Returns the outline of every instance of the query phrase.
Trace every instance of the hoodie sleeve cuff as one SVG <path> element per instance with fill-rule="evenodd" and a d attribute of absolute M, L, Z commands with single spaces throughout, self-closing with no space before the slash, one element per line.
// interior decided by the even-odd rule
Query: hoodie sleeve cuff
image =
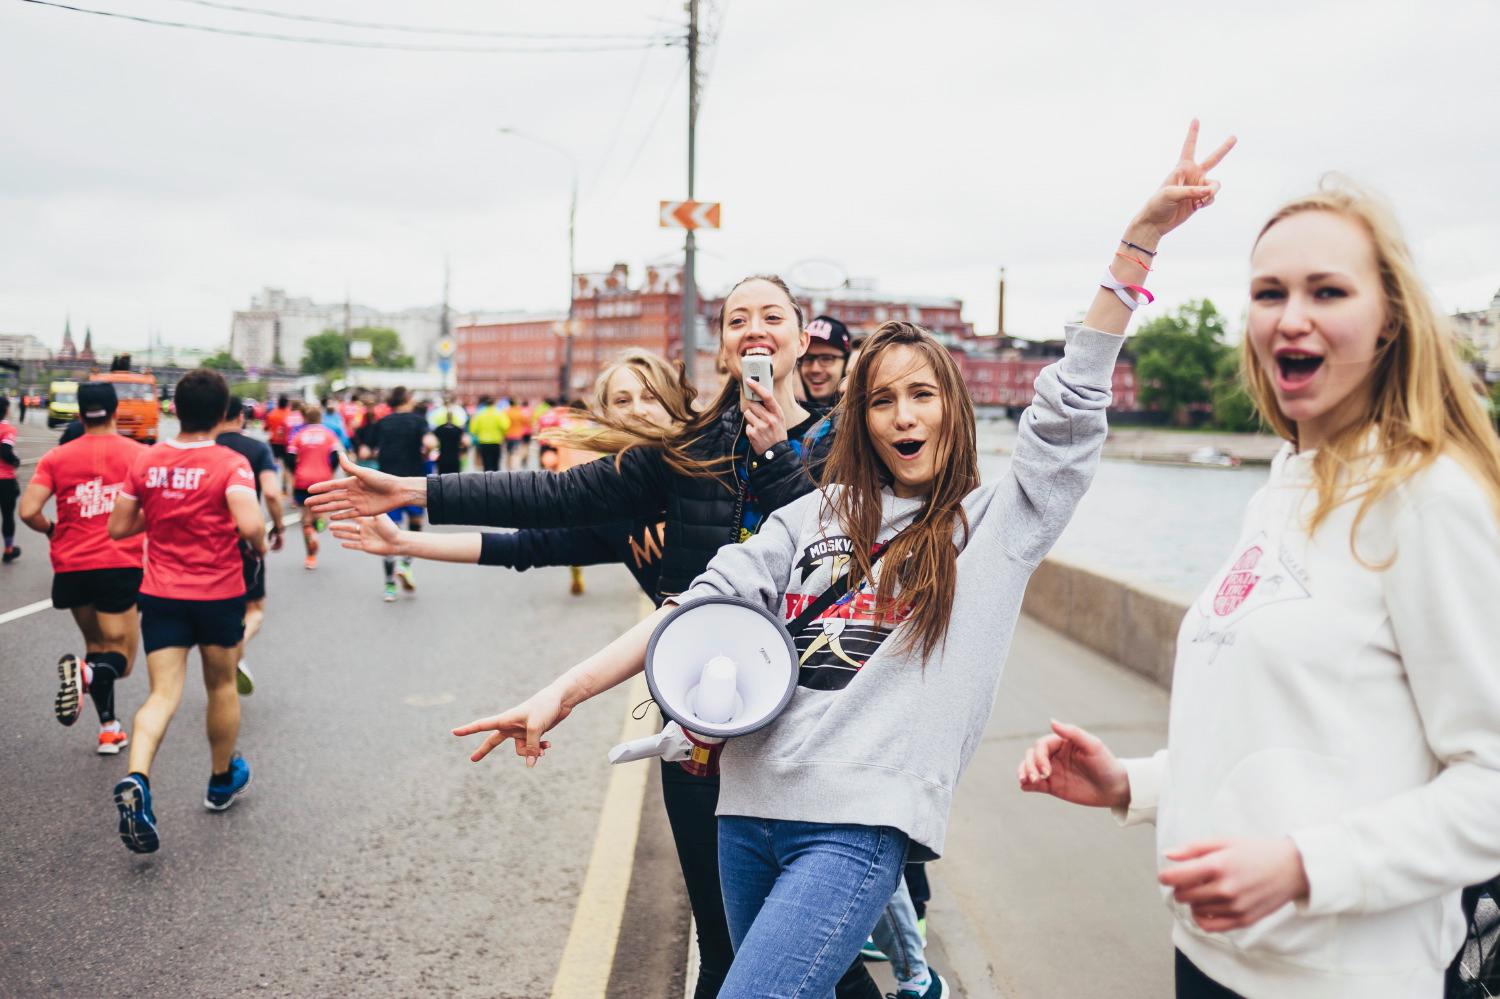
<path fill-rule="evenodd" d="M 1105 333 L 1080 324 L 1071 324 L 1065 327 L 1066 348 L 1064 357 L 1060 363 L 1060 369 L 1071 383 L 1108 389 L 1112 384 L 1115 365 L 1125 340 L 1125 336 Z"/>
<path fill-rule="evenodd" d="M 426 477 L 426 490 L 427 494 L 426 505 L 428 522 L 434 524 L 446 524 L 441 476 L 434 474 Z"/>
<path fill-rule="evenodd" d="M 1300 854 L 1309 887 L 1308 898 L 1295 904 L 1297 911 L 1309 915 L 1326 915 L 1360 910 L 1363 904 L 1362 881 L 1355 855 L 1355 845 L 1347 829 L 1338 824 L 1327 824 L 1296 831 L 1290 835 Z"/>
<path fill-rule="evenodd" d="M 1157 809 L 1162 789 L 1166 783 L 1168 770 L 1168 750 L 1160 750 L 1150 758 L 1133 758 L 1121 760 L 1127 771 L 1131 795 L 1129 804 L 1124 807 L 1111 809 L 1111 813 L 1121 826 L 1127 826 L 1155 822 Z"/>

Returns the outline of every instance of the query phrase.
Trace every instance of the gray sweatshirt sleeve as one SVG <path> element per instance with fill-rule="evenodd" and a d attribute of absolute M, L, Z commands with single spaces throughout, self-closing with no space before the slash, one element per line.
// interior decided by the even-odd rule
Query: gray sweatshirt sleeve
<path fill-rule="evenodd" d="M 761 604 L 774 615 L 780 615 L 782 598 L 787 586 L 795 559 L 797 542 L 804 519 L 823 498 L 821 491 L 814 490 L 770 515 L 756 535 L 741 543 L 723 545 L 704 570 L 683 593 L 667 602 L 681 604 L 697 598 L 709 596 L 737 596 Z"/>
<path fill-rule="evenodd" d="M 999 502 L 1005 549 L 1014 557 L 1033 567 L 1043 559 L 1062 532 L 1093 477 L 1107 432 L 1106 409 L 1110 402 L 1113 368 L 1125 337 L 1103 333 L 1080 325 L 1067 326 L 1065 357 L 1044 369 L 1037 378 L 1033 403 L 1022 413 L 1008 477 L 998 484 L 994 502 Z"/>

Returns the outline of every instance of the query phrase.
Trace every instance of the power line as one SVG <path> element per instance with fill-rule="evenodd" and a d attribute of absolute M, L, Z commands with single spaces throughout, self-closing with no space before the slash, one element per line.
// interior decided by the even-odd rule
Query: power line
<path fill-rule="evenodd" d="M 20 0 L 27 3 L 79 13 L 119 19 L 143 24 L 197 31 L 221 35 L 297 43 L 363 49 L 442 53 L 587 53 L 634 50 L 678 44 L 676 40 L 664 35 L 650 42 L 611 43 L 583 46 L 455 46 L 451 45 L 394 43 L 302 36 L 228 28 L 151 18 L 125 13 L 86 8 L 49 0 Z"/>
<path fill-rule="evenodd" d="M 658 125 L 676 90 L 677 83 L 686 75 L 687 65 L 684 60 L 670 83 L 662 103 L 658 109 L 641 141 L 628 164 L 616 184 L 611 200 L 617 196 L 630 176 L 636 164 Z"/>
<path fill-rule="evenodd" d="M 209 0 L 175 0 L 180 3 L 187 3 L 211 9 L 303 22 L 349 27 L 413 33 L 473 37 L 486 37 L 543 40 L 614 40 L 657 41 L 666 36 L 656 35 L 597 33 L 546 33 L 436 27 L 378 22 L 371 22 L 293 13 Z"/>

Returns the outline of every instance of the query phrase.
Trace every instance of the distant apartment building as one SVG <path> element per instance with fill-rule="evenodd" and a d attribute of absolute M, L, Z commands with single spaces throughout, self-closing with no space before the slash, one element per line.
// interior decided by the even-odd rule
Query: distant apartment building
<path fill-rule="evenodd" d="M 569 396 L 584 396 L 602 368 L 625 347 L 643 347 L 675 360 L 681 358 L 681 271 L 674 267 L 648 267 L 640 284 L 632 287 L 628 265 L 618 264 L 608 272 L 579 274 L 575 278 L 571 321 L 565 313 L 501 315 L 456 325 L 456 392 L 470 401 L 482 395 L 540 399 L 558 395 L 567 332 L 574 337 Z M 932 331 L 953 352 L 978 405 L 1020 407 L 1029 403 L 1036 373 L 1060 353 L 1060 345 L 976 336 L 973 325 L 962 318 L 963 300 L 949 297 L 896 295 L 878 290 L 873 281 L 863 280 L 834 291 L 794 290 L 808 320 L 823 313 L 843 320 L 857 339 L 890 320 L 912 321 Z M 712 386 L 719 338 L 714 321 L 725 299 L 723 293 L 700 298 L 698 349 L 693 381 L 700 387 Z M 1128 360 L 1116 367 L 1115 408 L 1135 409 L 1134 369 Z"/>
<path fill-rule="evenodd" d="M 283 289 L 267 287 L 251 297 L 250 308 L 233 312 L 229 348 L 231 356 L 248 369 L 263 369 L 278 365 L 295 368 L 300 364 L 306 340 L 329 329 L 343 330 L 347 315 L 349 328 L 380 327 L 395 329 L 400 336 L 405 351 L 414 357 L 418 368 L 427 369 L 436 358 L 436 344 L 442 333 L 443 305 L 425 306 L 390 312 L 355 303 L 318 303 L 308 298 L 288 296 Z"/>
<path fill-rule="evenodd" d="M 0 360 L 20 363 L 48 361 L 51 357 L 51 352 L 42 340 L 32 334 L 14 333 L 0 333 Z"/>
<path fill-rule="evenodd" d="M 1455 332 L 1460 339 L 1470 345 L 1484 363 L 1486 381 L 1500 381 L 1500 291 L 1496 291 L 1486 309 L 1456 313 L 1451 318 Z"/>

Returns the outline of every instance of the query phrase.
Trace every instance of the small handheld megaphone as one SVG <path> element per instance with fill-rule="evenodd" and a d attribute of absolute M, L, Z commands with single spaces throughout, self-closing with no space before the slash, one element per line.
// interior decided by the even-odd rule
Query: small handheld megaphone
<path fill-rule="evenodd" d="M 770 723 L 786 707 L 795 689 L 798 671 L 794 641 L 784 625 L 761 606 L 737 597 L 716 596 L 697 599 L 682 605 L 660 623 L 648 643 L 645 670 L 649 690 L 664 715 L 696 735 L 723 739 L 750 733 Z"/>
<path fill-rule="evenodd" d="M 798 666 L 794 643 L 784 624 L 759 605 L 737 597 L 705 597 L 681 605 L 660 623 L 650 639 L 646 655 L 645 674 L 650 693 L 665 717 L 673 723 L 661 735 L 616 747 L 609 756 L 612 763 L 657 756 L 679 761 L 696 774 L 715 772 L 718 746 L 726 738 L 747 734 L 767 725 L 787 706 L 796 688 Z M 690 744 L 690 752 L 684 750 L 684 737 Z"/>

